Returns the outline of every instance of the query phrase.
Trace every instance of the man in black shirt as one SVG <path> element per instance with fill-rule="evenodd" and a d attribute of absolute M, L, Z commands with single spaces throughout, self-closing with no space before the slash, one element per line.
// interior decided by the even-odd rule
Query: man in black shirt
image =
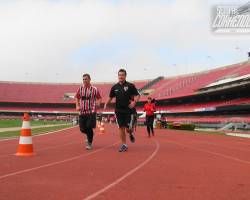
<path fill-rule="evenodd" d="M 120 69 L 118 73 L 118 79 L 120 81 L 116 84 L 112 86 L 109 96 L 109 98 L 105 104 L 103 109 L 106 109 L 107 105 L 111 102 L 113 98 L 116 98 L 115 108 L 115 112 L 119 128 L 121 143 L 122 143 L 119 152 L 122 152 L 127 151 L 128 147 L 127 148 L 126 137 L 126 131 L 130 134 L 130 138 L 131 142 L 134 142 L 135 140 L 133 133 L 133 120 L 135 120 L 136 111 L 135 108 L 136 102 L 139 100 L 140 96 L 134 84 L 130 83 L 126 81 L 126 70 L 122 69 Z"/>

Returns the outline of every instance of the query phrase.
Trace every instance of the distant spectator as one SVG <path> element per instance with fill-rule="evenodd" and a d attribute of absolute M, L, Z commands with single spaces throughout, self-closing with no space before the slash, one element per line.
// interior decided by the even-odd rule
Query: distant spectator
<path fill-rule="evenodd" d="M 154 120 L 154 113 L 156 110 L 155 104 L 152 102 L 152 98 L 150 97 L 148 97 L 148 101 L 144 106 L 144 110 L 146 113 L 146 121 L 147 129 L 148 137 L 151 137 L 151 132 L 154 137 L 154 130 L 153 126 Z M 155 100 L 154 101 L 155 103 Z"/>

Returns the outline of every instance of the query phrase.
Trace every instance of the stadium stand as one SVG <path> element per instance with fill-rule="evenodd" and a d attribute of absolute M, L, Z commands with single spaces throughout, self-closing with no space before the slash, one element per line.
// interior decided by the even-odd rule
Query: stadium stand
<path fill-rule="evenodd" d="M 142 93 L 144 93 L 142 92 L 148 89 L 152 86 L 156 84 L 158 82 L 164 79 L 164 77 L 160 76 L 150 81 L 142 87 L 138 87 L 138 86 L 136 87 L 140 89 L 138 90 Z"/>
<path fill-rule="evenodd" d="M 185 75 L 165 78 L 161 76 L 151 80 L 132 81 L 141 92 L 141 98 L 138 104 L 138 111 L 143 113 L 143 106 L 147 99 L 148 95 L 156 99 L 158 111 L 170 121 L 185 121 L 197 123 L 205 122 L 212 123 L 223 122 L 228 119 L 232 120 L 239 119 L 241 121 L 249 122 L 250 110 L 250 61 L 240 63 L 214 69 L 207 71 Z M 34 114 L 65 115 L 69 114 L 76 115 L 74 97 L 76 91 L 80 83 L 65 84 L 51 83 L 30 83 L 8 82 L 0 82 L 0 106 L 1 116 L 6 115 L 12 115 L 26 111 L 34 112 Z M 111 87 L 114 83 L 93 83 L 93 85 L 98 87 L 102 96 L 104 101 L 107 99 Z M 104 110 L 100 109 L 99 112 L 108 113 L 112 113 L 114 109 Z"/>

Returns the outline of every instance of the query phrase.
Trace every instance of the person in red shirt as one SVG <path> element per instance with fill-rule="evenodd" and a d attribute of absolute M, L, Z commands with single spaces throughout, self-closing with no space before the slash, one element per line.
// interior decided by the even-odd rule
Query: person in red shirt
<path fill-rule="evenodd" d="M 85 134 L 86 134 L 87 138 L 86 139 L 86 149 L 88 150 L 92 149 L 93 135 L 94 135 L 93 130 L 96 126 L 96 106 L 100 106 L 101 100 L 101 96 L 98 89 L 90 84 L 91 79 L 89 74 L 83 74 L 83 85 L 81 85 L 78 89 L 75 97 L 76 101 L 76 110 L 79 111 L 79 127 L 81 132 Z"/>
<path fill-rule="evenodd" d="M 152 102 L 152 98 L 150 97 L 148 97 L 148 101 L 144 106 L 144 110 L 146 113 L 146 121 L 148 136 L 149 138 L 151 135 L 150 136 L 151 132 L 154 137 L 153 121 L 154 123 L 154 113 L 156 110 L 155 103 Z"/>

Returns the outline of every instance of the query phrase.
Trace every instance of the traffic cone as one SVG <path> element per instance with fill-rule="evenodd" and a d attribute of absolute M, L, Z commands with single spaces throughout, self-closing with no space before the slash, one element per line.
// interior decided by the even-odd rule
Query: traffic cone
<path fill-rule="evenodd" d="M 23 121 L 22 126 L 21 133 L 19 141 L 19 145 L 17 151 L 18 152 L 14 155 L 21 156 L 29 156 L 34 155 L 33 150 L 32 138 L 31 134 L 30 119 L 29 115 L 28 113 L 24 113 Z"/>
<path fill-rule="evenodd" d="M 99 130 L 99 135 L 101 135 L 105 133 L 104 123 L 102 122 L 101 122 Z"/>

